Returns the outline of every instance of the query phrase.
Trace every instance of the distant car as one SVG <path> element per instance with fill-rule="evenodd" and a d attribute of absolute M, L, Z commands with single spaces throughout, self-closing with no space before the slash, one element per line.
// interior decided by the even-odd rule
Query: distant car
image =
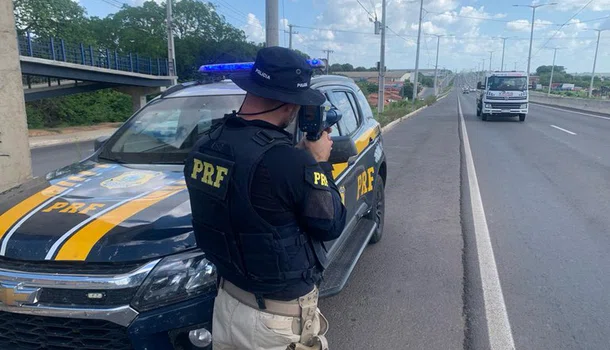
<path fill-rule="evenodd" d="M 469 94 L 470 90 L 469 88 L 464 88 L 463 90 L 463 94 Z"/>

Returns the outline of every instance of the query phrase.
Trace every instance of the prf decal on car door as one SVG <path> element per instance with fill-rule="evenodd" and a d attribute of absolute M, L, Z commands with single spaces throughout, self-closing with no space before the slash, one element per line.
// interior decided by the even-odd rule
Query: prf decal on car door
<path fill-rule="evenodd" d="M 369 167 L 367 170 L 358 175 L 358 181 L 357 179 L 358 184 L 357 199 L 358 199 L 363 195 L 373 190 L 374 172 L 374 167 Z"/>

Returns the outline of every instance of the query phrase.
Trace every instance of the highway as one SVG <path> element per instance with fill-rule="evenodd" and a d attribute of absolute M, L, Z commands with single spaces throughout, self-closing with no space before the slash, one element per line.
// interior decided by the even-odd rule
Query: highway
<path fill-rule="evenodd" d="M 610 181 L 607 175 L 610 168 L 610 118 L 532 105 L 526 121 L 521 123 L 515 118 L 495 118 L 485 123 L 475 115 L 475 94 L 462 95 L 459 87 L 450 95 L 384 133 L 384 147 L 388 162 L 385 233 L 381 242 L 366 249 L 345 289 L 338 295 L 321 301 L 320 309 L 330 320 L 329 337 L 332 349 L 488 349 L 492 342 L 512 342 L 517 349 L 606 349 L 610 343 L 610 305 L 607 301 L 610 277 L 606 270 L 610 262 Z M 32 150 L 34 173 L 38 175 L 83 158 L 92 152 L 92 142 Z M 460 105 L 466 129 L 460 128 Z M 462 133 L 467 130 L 467 147 Z M 480 208 L 474 204 L 480 195 Z"/>
<path fill-rule="evenodd" d="M 491 344 L 513 345 L 518 349 L 607 349 L 610 342 L 610 305 L 607 301 L 610 279 L 606 271 L 610 263 L 610 181 L 607 176 L 610 165 L 610 118 L 532 105 L 527 119 L 523 124 L 512 118 L 494 118 L 489 122 L 482 122 L 475 114 L 475 94 L 454 93 L 383 135 L 389 164 L 385 237 L 382 241 L 366 250 L 345 290 L 335 297 L 322 301 L 321 308 L 331 320 L 330 338 L 334 349 L 489 349 Z M 479 191 L 474 192 L 467 165 L 464 143 L 460 141 L 458 97 L 460 100 Z M 475 208 L 471 200 L 477 192 L 483 208 Z M 490 250 L 486 250 L 483 238 L 487 231 Z M 499 290 L 491 288 L 495 274 Z M 486 223 L 486 230 L 481 231 L 480 223 Z"/>
<path fill-rule="evenodd" d="M 46 175 L 49 172 L 61 167 L 80 161 L 93 153 L 93 141 L 86 141 L 88 142 L 83 142 L 68 144 L 31 149 L 32 165 L 33 175 L 38 177 Z"/>

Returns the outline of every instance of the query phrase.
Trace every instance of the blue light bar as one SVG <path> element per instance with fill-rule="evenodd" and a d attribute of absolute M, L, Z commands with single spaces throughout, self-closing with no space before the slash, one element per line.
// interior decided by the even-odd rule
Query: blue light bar
<path fill-rule="evenodd" d="M 254 62 L 241 62 L 237 63 L 215 64 L 203 65 L 199 68 L 199 72 L 204 73 L 227 73 L 243 71 L 248 71 L 252 69 Z M 325 64 L 323 60 L 317 59 L 310 59 L 306 61 L 313 68 L 324 68 Z"/>

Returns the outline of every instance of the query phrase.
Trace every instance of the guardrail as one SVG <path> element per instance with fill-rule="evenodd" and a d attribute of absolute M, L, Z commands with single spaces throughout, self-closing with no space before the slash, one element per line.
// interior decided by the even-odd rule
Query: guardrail
<path fill-rule="evenodd" d="M 537 103 L 545 105 L 562 107 L 605 114 L 610 114 L 610 100 L 585 99 L 583 98 L 566 97 L 555 95 L 548 96 L 544 93 L 530 92 L 529 100 L 533 103 Z"/>
<path fill-rule="evenodd" d="M 63 39 L 45 38 L 35 37 L 28 33 L 24 36 L 18 36 L 19 51 L 19 55 L 46 59 L 115 70 L 160 76 L 169 76 L 170 72 L 169 61 L 165 58 L 160 58 L 140 57 L 137 53 L 125 55 L 118 52 L 118 51 L 105 48 L 94 47 L 91 45 L 66 43 Z"/>

